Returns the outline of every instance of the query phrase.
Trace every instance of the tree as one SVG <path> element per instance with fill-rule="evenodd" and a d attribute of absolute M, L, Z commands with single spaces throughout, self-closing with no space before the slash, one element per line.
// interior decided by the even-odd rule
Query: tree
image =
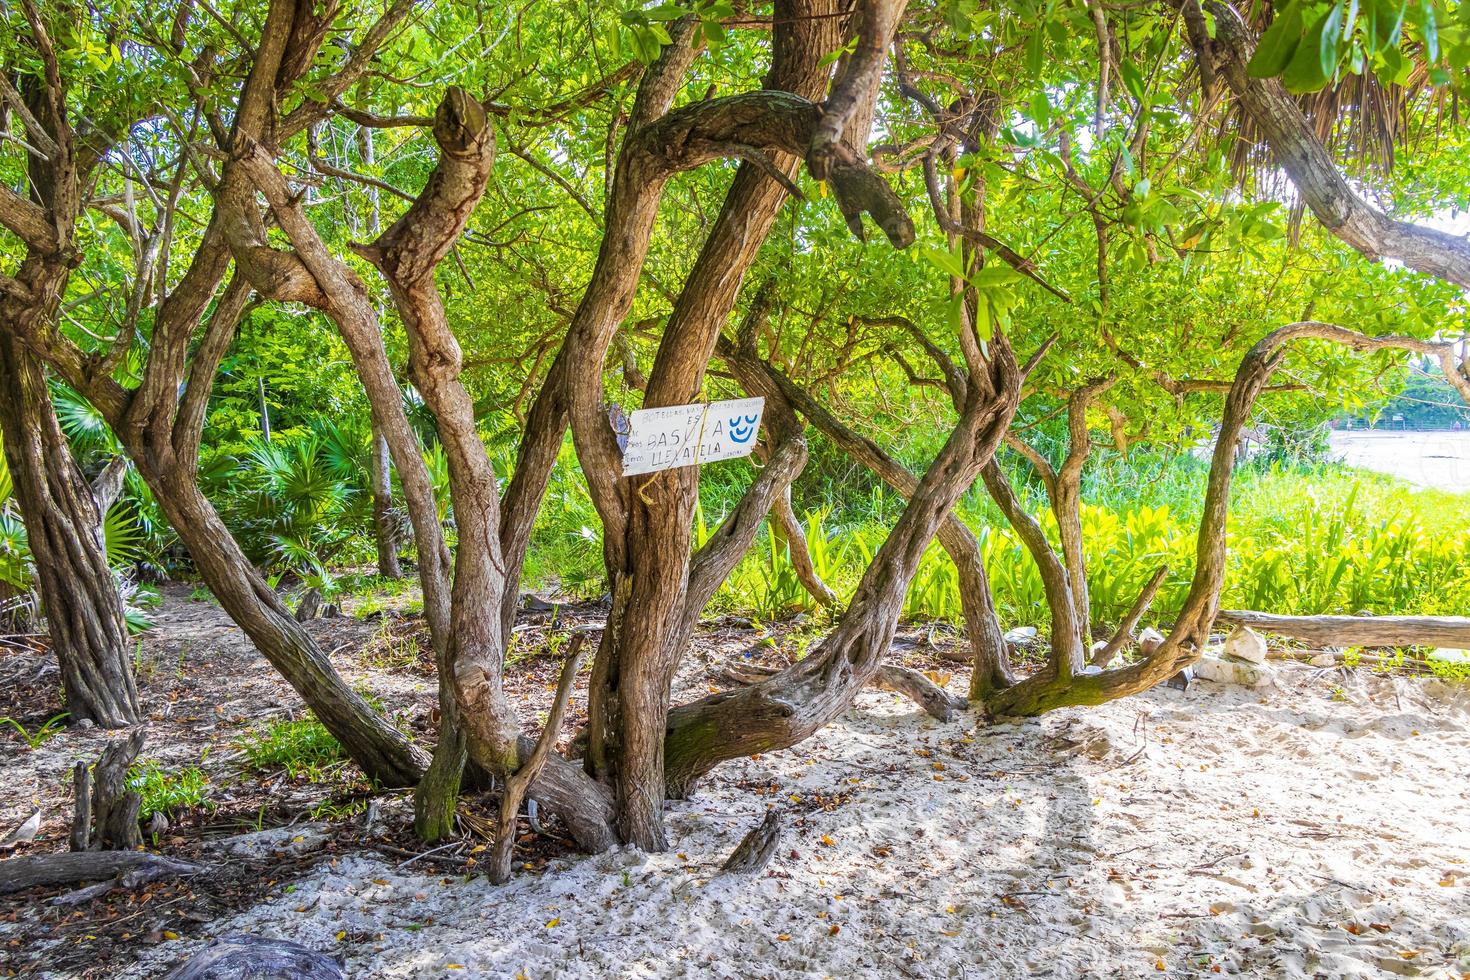
<path fill-rule="evenodd" d="M 83 479 L 59 426 L 51 401 L 45 366 L 16 336 L 39 329 L 55 318 L 74 263 L 77 223 L 84 205 L 76 190 L 100 162 L 99 132 L 78 139 L 68 125 L 55 52 L 34 8 L 25 7 L 32 28 L 33 56 L 45 64 L 45 76 L 26 86 L 27 96 L 0 78 L 0 94 L 32 143 L 26 166 L 27 197 L 7 187 L 0 188 L 0 223 L 22 241 L 25 252 L 14 277 L 0 275 L 0 422 L 6 459 L 26 529 L 52 645 L 60 663 L 67 708 L 74 721 L 90 720 L 108 729 L 133 724 L 140 716 L 123 607 L 113 572 L 107 563 L 100 524 L 118 492 L 122 471 L 114 466 L 96 491 Z M 99 367 L 108 371 L 117 361 L 110 353 Z"/>

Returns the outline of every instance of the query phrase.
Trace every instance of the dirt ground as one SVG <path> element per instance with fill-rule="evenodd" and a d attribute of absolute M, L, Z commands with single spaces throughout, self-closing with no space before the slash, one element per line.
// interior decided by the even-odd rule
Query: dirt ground
<path fill-rule="evenodd" d="M 167 769 L 196 765 L 207 777 L 210 808 L 178 813 L 155 846 L 208 866 L 206 873 L 69 907 L 49 904 L 62 889 L 0 897 L 0 976 L 156 977 L 213 937 L 245 932 L 291 939 L 341 958 L 355 977 L 1101 977 L 1234 975 L 1260 977 L 1470 977 L 1470 696 L 1462 684 L 1280 663 L 1274 688 L 1257 692 L 1202 683 L 1039 719 L 984 726 L 971 713 L 939 724 L 896 695 L 866 692 L 844 717 L 799 747 L 723 766 L 694 799 L 669 805 L 670 853 L 572 854 L 554 826 L 522 834 L 515 881 L 496 889 L 475 873 L 489 799 L 465 800 L 467 839 L 427 855 L 408 832 L 408 794 L 373 794 L 350 765 L 335 768 L 324 784 L 245 766 L 241 739 L 273 719 L 300 716 L 299 701 L 214 603 L 172 586 L 139 650 L 140 686 L 150 718 L 145 754 Z M 341 671 L 421 738 L 430 730 L 434 683 L 420 619 L 393 614 L 315 621 L 310 628 Z M 0 735 L 0 837 L 40 807 L 43 831 L 16 854 L 60 849 L 66 837 L 72 763 L 100 753 L 106 734 L 65 728 L 33 749 L 8 724 Z M 766 633 L 728 617 L 702 630 L 679 684 L 686 699 L 719 684 L 710 668 L 739 659 L 780 660 L 811 638 L 800 621 Z M 533 725 L 555 678 L 558 629 L 602 615 L 592 606 L 522 617 L 510 689 Z M 0 712 L 34 734 L 57 709 L 56 672 L 42 653 L 6 648 L 0 655 Z M 723 858 L 771 805 L 782 809 L 787 827 L 776 860 L 754 880 L 719 875 Z M 925 633 L 906 631 L 895 655 L 963 691 L 965 672 L 924 646 Z"/>

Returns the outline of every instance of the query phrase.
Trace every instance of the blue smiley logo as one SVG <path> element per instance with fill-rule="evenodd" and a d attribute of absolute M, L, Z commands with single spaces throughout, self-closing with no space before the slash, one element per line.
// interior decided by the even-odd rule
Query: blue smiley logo
<path fill-rule="evenodd" d="M 729 436 L 733 442 L 743 444 L 748 442 L 754 434 L 758 416 L 754 415 L 738 416 L 729 419 Z"/>

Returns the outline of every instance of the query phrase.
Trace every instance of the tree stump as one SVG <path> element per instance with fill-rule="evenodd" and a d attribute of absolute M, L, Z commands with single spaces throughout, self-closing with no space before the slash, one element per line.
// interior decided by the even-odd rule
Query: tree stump
<path fill-rule="evenodd" d="M 273 980 L 345 980 L 345 975 L 338 960 L 293 942 L 243 934 L 220 938 L 202 952 L 190 958 L 164 976 L 164 980 L 240 980 L 244 978 L 269 978 Z"/>
<path fill-rule="evenodd" d="M 306 622 L 317 618 L 321 610 L 322 604 L 322 595 L 319 588 L 309 588 L 303 596 L 294 615 L 296 622 Z"/>
<path fill-rule="evenodd" d="M 127 786 L 127 773 L 141 749 L 144 741 L 144 729 L 139 727 L 123 739 L 110 741 L 94 767 L 90 787 L 87 782 L 85 762 L 78 761 L 73 772 L 77 798 L 70 839 L 71 850 L 132 850 L 142 844 L 139 820 L 142 800 L 140 795 Z"/>
<path fill-rule="evenodd" d="M 782 820 L 778 810 L 772 809 L 767 812 L 763 820 L 747 834 L 722 866 L 722 873 L 751 875 L 759 873 L 770 863 L 779 844 Z"/>

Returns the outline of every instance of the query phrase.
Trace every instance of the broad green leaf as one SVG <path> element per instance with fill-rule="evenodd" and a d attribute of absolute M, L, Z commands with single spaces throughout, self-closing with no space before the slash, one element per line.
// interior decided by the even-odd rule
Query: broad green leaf
<path fill-rule="evenodd" d="M 1292 61 L 1302 40 L 1302 17 L 1299 5 L 1292 0 L 1276 17 L 1257 43 L 1256 50 L 1247 66 L 1249 76 L 1263 78 L 1277 76 L 1283 72 Z"/>
<path fill-rule="evenodd" d="M 1320 90 L 1332 76 L 1336 63 L 1337 42 L 1340 37 L 1342 12 L 1341 8 L 1335 6 L 1314 23 L 1301 42 L 1282 76 L 1282 80 L 1287 89 L 1295 94 Z"/>

